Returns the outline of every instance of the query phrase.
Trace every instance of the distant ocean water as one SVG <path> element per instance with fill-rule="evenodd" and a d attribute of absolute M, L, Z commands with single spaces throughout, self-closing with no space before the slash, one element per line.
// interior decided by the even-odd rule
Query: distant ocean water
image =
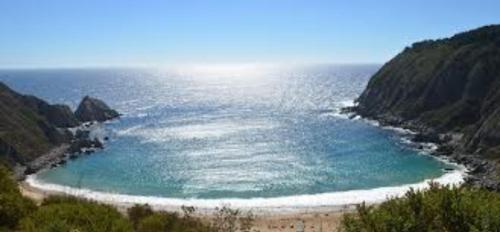
<path fill-rule="evenodd" d="M 102 151 L 69 162 L 65 165 L 39 173 L 30 181 L 43 187 L 92 195 L 97 197 L 128 201 L 142 201 L 167 199 L 166 203 L 186 204 L 193 203 L 209 206 L 225 201 L 236 205 L 263 206 L 351 203 L 364 195 L 378 198 L 387 197 L 383 194 L 401 192 L 401 187 L 444 176 L 451 182 L 460 181 L 461 175 L 445 173 L 444 169 L 453 166 L 426 155 L 404 140 L 400 131 L 381 128 L 364 120 L 351 120 L 339 114 L 340 108 L 351 104 L 364 88 L 370 77 L 379 67 L 372 65 L 322 65 L 290 68 L 235 69 L 228 72 L 217 70 L 174 71 L 126 69 L 4 70 L 0 71 L 0 79 L 20 92 L 35 95 L 54 103 L 67 103 L 74 109 L 83 96 L 90 95 L 102 99 L 124 115 L 121 119 L 107 123 L 102 129 L 110 138 Z"/>

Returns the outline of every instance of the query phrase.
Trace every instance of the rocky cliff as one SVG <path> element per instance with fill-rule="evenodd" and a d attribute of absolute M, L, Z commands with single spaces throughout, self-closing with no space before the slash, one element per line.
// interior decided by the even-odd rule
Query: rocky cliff
<path fill-rule="evenodd" d="M 78 136 L 86 133 L 79 133 L 73 134 L 67 128 L 80 126 L 83 121 L 88 121 L 93 120 L 102 121 L 114 118 L 118 116 L 117 111 L 112 110 L 102 101 L 88 97 L 85 97 L 80 104 L 79 109 L 85 106 L 85 116 L 91 120 L 81 120 L 77 117 L 80 114 L 73 113 L 69 106 L 57 104 L 53 105 L 33 96 L 19 94 L 0 82 L 0 162 L 6 163 L 10 166 L 18 165 L 32 167 L 30 173 L 46 165 L 50 165 L 53 160 L 57 160 L 59 162 L 65 153 L 79 151 L 81 147 L 103 147 L 100 143 L 84 136 Z M 44 161 L 31 164 L 37 160 Z M 88 126 L 82 127 L 84 131 Z M 91 101 L 90 105 L 87 101 Z"/>
<path fill-rule="evenodd" d="M 357 100 L 358 106 L 353 109 L 362 116 L 378 120 L 386 124 L 400 126 L 412 129 L 422 133 L 424 140 L 434 140 L 446 145 L 448 153 L 478 157 L 483 160 L 488 160 L 490 167 L 496 168 L 500 159 L 500 25 L 493 25 L 458 34 L 450 38 L 418 42 L 407 48 L 383 66 L 370 80 L 365 90 Z M 497 173 L 488 173 L 489 179 L 497 177 Z"/>
<path fill-rule="evenodd" d="M 66 113 L 64 108 L 51 105 L 35 97 L 18 94 L 2 83 L 0 83 L 0 159 L 9 163 L 19 163 L 23 164 L 46 152 L 52 148 L 58 145 L 69 142 L 70 138 L 64 129 L 58 129 L 58 126 L 68 122 L 73 122 L 74 117 L 65 118 Z M 62 121 L 55 121 L 59 119 Z"/>

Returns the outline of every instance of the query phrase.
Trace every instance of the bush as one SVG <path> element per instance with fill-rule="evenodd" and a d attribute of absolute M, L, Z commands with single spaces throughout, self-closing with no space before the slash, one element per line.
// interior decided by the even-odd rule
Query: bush
<path fill-rule="evenodd" d="M 14 229 L 18 224 L 21 219 L 26 216 L 31 212 L 35 210 L 36 206 L 32 201 L 22 196 L 15 181 L 11 177 L 9 171 L 4 167 L 0 165 L 0 230 L 5 229 Z"/>
<path fill-rule="evenodd" d="M 448 231 L 452 232 L 475 231 L 500 231 L 500 193 L 492 192 L 486 190 L 466 187 L 457 187 L 441 186 L 437 184 L 431 183 L 429 190 L 423 191 L 409 190 L 404 197 L 391 199 L 375 207 L 362 204 L 357 207 L 357 212 L 353 215 L 345 215 L 342 224 L 343 230 L 347 232 L 397 231 L 405 232 Z"/>
<path fill-rule="evenodd" d="M 181 218 L 177 213 L 157 212 L 145 218 L 140 221 L 137 228 L 137 232 L 214 232 L 214 230 L 205 224 L 198 219 L 190 217 L 189 215 L 185 215 Z"/>
<path fill-rule="evenodd" d="M 26 232 L 63 231 L 78 231 L 82 232 L 86 231 L 93 232 L 124 232 L 133 231 L 132 224 L 113 207 L 88 201 L 78 199 L 69 197 L 49 197 L 38 210 L 31 215 L 23 219 L 20 224 L 21 230 Z"/>
<path fill-rule="evenodd" d="M 154 213 L 150 206 L 146 204 L 145 205 L 141 205 L 137 204 L 127 210 L 127 213 L 129 218 L 134 226 L 136 229 L 140 221 Z"/>
<path fill-rule="evenodd" d="M 139 224 L 138 223 L 138 227 L 137 231 L 140 232 L 164 232 L 168 231 L 170 225 L 170 219 L 168 215 L 161 213 L 155 213 L 141 220 Z"/>
<path fill-rule="evenodd" d="M 220 232 L 230 232 L 241 231 L 245 232 L 249 231 L 253 225 L 254 218 L 253 214 L 250 212 L 243 216 L 241 211 L 232 209 L 226 206 L 221 207 L 223 208 L 216 208 L 216 212 L 214 214 L 214 218 L 212 223 L 212 227 L 215 231 Z"/>
<path fill-rule="evenodd" d="M 184 213 L 182 217 L 175 213 L 155 212 L 147 205 L 136 205 L 128 210 L 128 219 L 119 213 L 114 207 L 78 198 L 65 196 L 52 196 L 44 200 L 40 206 L 38 207 L 30 200 L 22 196 L 15 181 L 11 177 L 10 172 L 4 167 L 0 165 L 0 231 L 14 231 L 19 230 L 25 232 L 64 232 L 72 231 L 85 232 L 128 232 L 134 231 L 161 232 L 165 231 L 172 232 L 210 232 L 214 231 L 211 227 L 201 221 L 202 220 L 190 216 L 194 211 L 194 207 L 181 207 Z"/>

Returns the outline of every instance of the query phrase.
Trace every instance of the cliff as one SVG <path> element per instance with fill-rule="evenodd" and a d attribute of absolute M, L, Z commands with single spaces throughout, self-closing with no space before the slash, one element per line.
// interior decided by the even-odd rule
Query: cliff
<path fill-rule="evenodd" d="M 370 80 L 365 90 L 357 100 L 358 104 L 354 111 L 364 117 L 378 120 L 386 124 L 401 126 L 421 132 L 424 136 L 419 137 L 424 140 L 431 140 L 445 144 L 450 153 L 478 157 L 489 162 L 495 169 L 500 159 L 500 25 L 492 25 L 483 27 L 470 31 L 458 34 L 450 38 L 425 41 L 413 44 L 383 66 Z M 498 174 L 489 173 L 490 179 Z"/>
<path fill-rule="evenodd" d="M 33 172 L 47 165 L 51 165 L 54 161 L 59 162 L 65 157 L 65 153 L 81 151 L 81 147 L 89 147 L 98 148 L 103 146 L 99 141 L 92 140 L 86 136 L 78 136 L 82 134 L 87 135 L 89 133 L 77 133 L 74 136 L 67 128 L 80 126 L 82 122 L 71 110 L 69 106 L 57 104 L 53 105 L 46 102 L 36 97 L 17 93 L 4 84 L 0 82 L 0 162 L 6 163 L 10 166 L 20 165 L 23 166 L 28 166 L 27 172 Z M 88 98 L 98 102 L 98 105 L 92 104 L 86 107 L 86 116 L 92 119 L 100 119 L 104 115 L 106 120 L 114 118 L 118 116 L 117 112 L 108 108 L 102 101 L 87 97 L 82 100 L 80 105 L 87 105 Z M 109 112 L 115 112 L 110 117 Z"/>
<path fill-rule="evenodd" d="M 65 107 L 51 105 L 35 97 L 18 94 L 2 83 L 0 83 L 0 159 L 9 163 L 18 163 L 23 164 L 34 159 L 38 156 L 61 144 L 69 142 L 70 138 L 65 130 L 57 128 L 62 125 L 74 123 L 75 118 L 67 115 L 67 108 Z"/>

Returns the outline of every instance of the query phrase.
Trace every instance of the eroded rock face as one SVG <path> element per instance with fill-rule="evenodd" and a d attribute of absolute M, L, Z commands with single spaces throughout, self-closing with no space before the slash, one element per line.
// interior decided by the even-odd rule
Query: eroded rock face
<path fill-rule="evenodd" d="M 108 106 L 102 101 L 98 99 L 87 96 L 83 98 L 83 99 L 75 112 L 75 116 L 82 122 L 95 121 L 101 122 L 119 117 L 119 113 Z"/>

